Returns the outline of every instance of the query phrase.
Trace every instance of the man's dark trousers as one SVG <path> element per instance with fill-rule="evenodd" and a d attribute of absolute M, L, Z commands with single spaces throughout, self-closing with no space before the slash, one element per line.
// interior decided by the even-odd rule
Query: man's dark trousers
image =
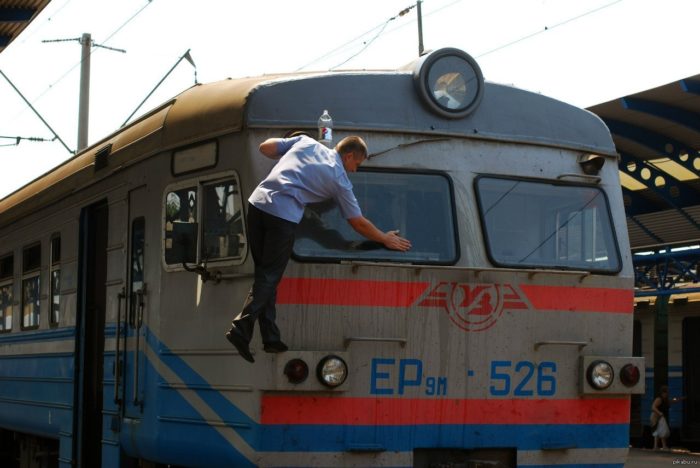
<path fill-rule="evenodd" d="M 245 301 L 242 311 L 232 322 L 233 326 L 240 331 L 247 342 L 251 342 L 255 321 L 259 321 L 263 344 L 281 342 L 279 327 L 275 324 L 276 312 L 275 308 L 277 288 L 292 252 L 297 224 L 267 213 L 249 204 L 248 208 L 247 223 L 248 240 L 255 265 L 254 283 Z"/>

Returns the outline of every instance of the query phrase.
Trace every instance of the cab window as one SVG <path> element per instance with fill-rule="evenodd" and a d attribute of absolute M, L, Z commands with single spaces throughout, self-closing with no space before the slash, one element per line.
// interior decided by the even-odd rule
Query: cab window
<path fill-rule="evenodd" d="M 482 226 L 484 231 L 488 253 L 492 261 L 499 266 L 565 269 L 615 273 L 621 269 L 620 257 L 607 198 L 599 187 L 567 185 L 536 181 L 490 177 L 483 176 L 476 179 L 476 189 Z"/>
<path fill-rule="evenodd" d="M 294 253 L 299 260 L 315 261 L 362 260 L 400 262 L 422 264 L 451 264 L 457 261 L 458 255 L 452 189 L 449 177 L 439 173 L 420 173 L 365 170 L 349 174 L 356 195 L 364 216 L 373 222 L 381 231 L 398 230 L 400 235 L 410 240 L 412 244 L 411 250 L 404 252 L 388 250 L 381 244 L 367 240 L 352 229 L 332 200 L 307 206 L 302 220 L 297 229 Z"/>

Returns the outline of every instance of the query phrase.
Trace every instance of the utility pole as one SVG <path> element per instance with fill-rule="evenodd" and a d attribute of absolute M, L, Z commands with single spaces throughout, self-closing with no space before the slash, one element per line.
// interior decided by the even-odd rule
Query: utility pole
<path fill-rule="evenodd" d="M 422 23 L 422 0 L 417 0 L 417 13 L 418 35 L 418 46 L 419 56 L 422 56 L 424 52 L 423 36 Z"/>
<path fill-rule="evenodd" d="M 61 42 L 76 41 L 81 44 L 81 68 L 80 83 L 77 144 L 77 153 L 87 147 L 88 139 L 89 115 L 90 73 L 90 59 L 93 46 L 123 53 L 127 52 L 123 50 L 93 43 L 90 33 L 83 33 L 80 38 L 45 40 L 41 41 L 45 43 L 54 42 Z"/>
<path fill-rule="evenodd" d="M 83 33 L 79 41 L 81 45 L 81 64 L 80 85 L 79 102 L 78 125 L 77 148 L 78 152 L 87 147 L 88 139 L 89 113 L 90 66 L 90 61 L 92 40 L 90 33 Z"/>

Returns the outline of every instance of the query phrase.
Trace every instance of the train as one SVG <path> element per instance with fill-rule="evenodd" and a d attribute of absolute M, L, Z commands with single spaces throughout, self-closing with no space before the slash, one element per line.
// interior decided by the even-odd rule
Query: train
<path fill-rule="evenodd" d="M 540 94 L 486 81 L 476 59 L 458 48 L 437 49 L 396 70 L 311 72 L 231 79 L 190 87 L 0 201 L 0 465 L 28 467 L 305 466 L 478 467 L 624 466 L 628 450 L 631 397 L 645 392 L 645 358 L 633 354 L 634 277 L 615 148 L 607 127 L 595 114 Z M 276 354 L 264 353 L 257 331 L 250 346 L 256 363 L 247 363 L 223 336 L 252 286 L 253 270 L 245 223 L 248 196 L 276 163 L 258 154 L 258 145 L 267 138 L 316 133 L 318 117 L 326 109 L 333 118 L 333 140 L 356 134 L 369 144 L 370 157 L 350 178 L 363 213 L 382 230 L 397 230 L 413 243 L 410 252 L 389 251 L 354 234 L 332 203 L 309 205 L 298 228 L 293 255 L 277 292 L 277 323 L 290 350 Z"/>

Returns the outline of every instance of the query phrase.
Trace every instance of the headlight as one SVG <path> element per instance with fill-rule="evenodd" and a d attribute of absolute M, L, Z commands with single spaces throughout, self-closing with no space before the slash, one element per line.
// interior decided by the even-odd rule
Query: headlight
<path fill-rule="evenodd" d="M 329 355 L 322 359 L 317 366 L 317 376 L 320 382 L 324 385 L 332 388 L 337 387 L 343 383 L 346 380 L 348 372 L 347 366 L 343 359 L 334 355 Z"/>
<path fill-rule="evenodd" d="M 484 90 L 484 81 L 482 73 L 477 63 L 471 56 L 460 50 L 452 48 L 443 48 L 435 51 L 425 56 L 418 62 L 414 72 L 414 83 L 421 98 L 430 110 L 443 117 L 452 118 L 463 118 L 476 109 L 482 99 Z"/>
<path fill-rule="evenodd" d="M 603 390 L 609 387 L 613 383 L 614 373 L 612 366 L 606 361 L 599 360 L 591 363 L 587 370 L 587 379 L 589 384 L 594 388 L 599 390 Z"/>

